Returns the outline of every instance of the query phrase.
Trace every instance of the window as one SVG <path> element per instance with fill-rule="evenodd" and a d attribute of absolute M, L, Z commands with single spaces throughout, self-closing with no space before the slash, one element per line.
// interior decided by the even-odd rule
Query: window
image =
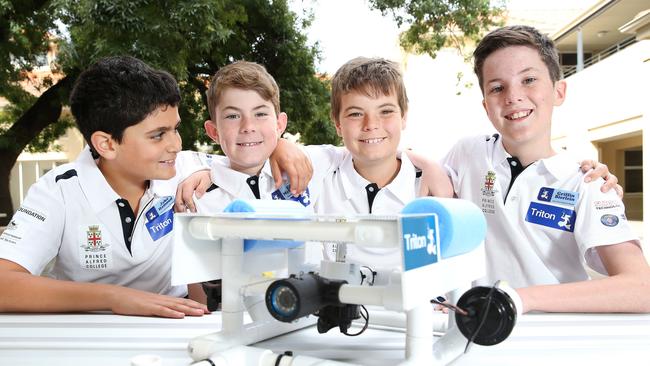
<path fill-rule="evenodd" d="M 624 175 L 625 179 L 624 182 L 625 186 L 624 189 L 626 193 L 643 193 L 643 169 L 642 152 L 641 147 L 624 151 Z"/>

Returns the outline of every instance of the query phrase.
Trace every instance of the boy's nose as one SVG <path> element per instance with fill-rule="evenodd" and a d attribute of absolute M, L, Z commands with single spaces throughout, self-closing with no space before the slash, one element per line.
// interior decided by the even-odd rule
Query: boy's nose
<path fill-rule="evenodd" d="M 168 147 L 168 151 L 176 153 L 182 150 L 182 139 L 178 131 L 174 131 L 176 132 L 170 135 L 172 135 L 170 143 Z"/>
<path fill-rule="evenodd" d="M 241 121 L 240 128 L 240 132 L 245 133 L 251 132 L 255 131 L 254 125 L 252 120 L 253 119 L 245 116 L 243 116 Z"/>
<path fill-rule="evenodd" d="M 523 96 L 522 95 L 518 90 L 510 89 L 508 93 L 507 93 L 505 97 L 506 99 L 506 104 L 510 105 L 511 104 L 517 102 L 519 102 L 523 100 Z"/>
<path fill-rule="evenodd" d="M 379 119 L 371 116 L 366 116 L 364 119 L 363 126 L 363 130 L 366 131 L 370 130 L 377 129 L 379 125 Z"/>

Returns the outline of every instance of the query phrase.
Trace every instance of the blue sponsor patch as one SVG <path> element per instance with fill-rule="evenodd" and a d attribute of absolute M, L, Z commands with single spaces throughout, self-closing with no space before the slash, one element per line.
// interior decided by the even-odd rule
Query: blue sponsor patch
<path fill-rule="evenodd" d="M 167 211 L 173 208 L 174 202 L 174 197 L 172 196 L 166 196 L 162 197 L 156 202 L 154 206 L 159 214 Z"/>
<path fill-rule="evenodd" d="M 440 250 L 440 244 L 437 220 L 437 216 L 430 215 L 424 216 L 406 216 L 401 218 L 401 223 L 404 258 L 404 271 L 415 269 L 438 262 Z"/>
<path fill-rule="evenodd" d="M 562 190 L 546 187 L 542 187 L 538 194 L 537 199 L 541 201 L 550 202 L 568 205 L 575 206 L 578 200 L 579 196 L 579 192 Z"/>
<path fill-rule="evenodd" d="M 576 214 L 574 210 L 551 205 L 543 204 L 532 201 L 527 212 L 525 220 L 532 223 L 564 231 L 573 232 L 576 216 Z"/>
<path fill-rule="evenodd" d="M 174 196 L 164 196 L 155 203 L 153 207 L 146 212 L 146 217 L 148 221 L 152 221 L 156 219 L 160 214 L 172 209 L 174 204 Z"/>
<path fill-rule="evenodd" d="M 603 225 L 610 227 L 616 226 L 619 222 L 619 218 L 615 215 L 610 214 L 606 214 L 602 216 L 600 220 Z"/>
<path fill-rule="evenodd" d="M 167 210 L 167 211 L 157 216 L 152 220 L 147 220 L 146 226 L 151 237 L 155 241 L 161 238 L 173 230 L 173 210 Z"/>
<path fill-rule="evenodd" d="M 291 200 L 296 201 L 300 203 L 305 207 L 309 206 L 311 202 L 309 188 L 308 188 L 301 194 L 297 197 L 294 197 L 290 191 L 290 184 L 286 181 L 282 186 L 271 194 L 273 200 Z"/>

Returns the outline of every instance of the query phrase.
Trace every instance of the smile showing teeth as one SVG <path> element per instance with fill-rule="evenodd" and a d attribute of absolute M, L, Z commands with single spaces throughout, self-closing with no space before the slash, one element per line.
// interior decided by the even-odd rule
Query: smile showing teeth
<path fill-rule="evenodd" d="M 383 137 L 382 138 L 364 139 L 360 140 L 361 142 L 370 144 L 374 144 L 382 142 L 382 141 L 387 138 Z"/>
<path fill-rule="evenodd" d="M 238 146 L 246 147 L 250 147 L 259 145 L 262 143 L 260 142 L 248 142 L 244 143 L 237 143 Z"/>
<path fill-rule="evenodd" d="M 513 120 L 522 118 L 526 117 L 532 113 L 532 110 L 527 110 L 525 111 L 521 111 L 510 114 L 505 116 L 505 118 L 509 120 Z"/>
<path fill-rule="evenodd" d="M 165 164 L 174 164 L 175 160 L 173 159 L 169 160 L 166 160 L 160 161 L 160 163 Z"/>

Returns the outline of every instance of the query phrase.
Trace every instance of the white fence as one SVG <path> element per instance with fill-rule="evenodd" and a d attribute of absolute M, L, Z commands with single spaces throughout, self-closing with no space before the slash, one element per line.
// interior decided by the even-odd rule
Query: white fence
<path fill-rule="evenodd" d="M 27 192 L 30 186 L 44 174 L 57 166 L 69 162 L 68 154 L 61 152 L 49 152 L 47 153 L 22 153 L 19 157 L 11 172 L 10 186 L 13 208 L 18 208 L 22 203 Z M 4 213 L 10 215 L 13 213 Z"/>

